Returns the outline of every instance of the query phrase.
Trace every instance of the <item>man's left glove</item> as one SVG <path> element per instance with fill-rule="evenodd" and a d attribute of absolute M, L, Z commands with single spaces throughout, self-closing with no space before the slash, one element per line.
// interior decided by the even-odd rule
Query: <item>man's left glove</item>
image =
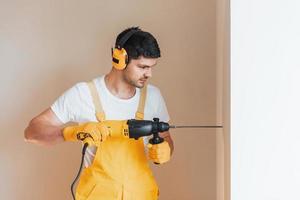
<path fill-rule="evenodd" d="M 148 144 L 147 146 L 149 150 L 148 153 L 149 158 L 154 162 L 157 163 L 161 164 L 166 162 L 170 160 L 171 152 L 171 150 L 168 142 L 165 141 L 159 144 Z"/>
<path fill-rule="evenodd" d="M 69 126 L 63 129 L 63 136 L 66 142 L 67 141 L 77 141 L 79 140 L 89 144 L 90 145 L 99 145 L 101 141 L 102 142 L 105 141 L 110 134 L 108 127 L 103 124 L 104 123 L 94 122 L 88 122 L 81 125 L 73 126 Z"/>

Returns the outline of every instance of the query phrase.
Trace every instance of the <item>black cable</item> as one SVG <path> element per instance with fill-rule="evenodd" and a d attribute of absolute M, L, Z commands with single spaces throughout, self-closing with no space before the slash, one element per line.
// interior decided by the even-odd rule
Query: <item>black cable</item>
<path fill-rule="evenodd" d="M 75 200 L 74 190 L 74 186 L 77 181 L 77 180 L 79 177 L 79 176 L 81 173 L 83 165 L 84 157 L 86 150 L 87 146 L 88 148 L 88 143 L 85 143 L 82 150 L 82 155 L 80 167 L 77 175 L 74 181 L 72 182 L 71 187 L 71 191 L 73 199 L 74 200 Z"/>

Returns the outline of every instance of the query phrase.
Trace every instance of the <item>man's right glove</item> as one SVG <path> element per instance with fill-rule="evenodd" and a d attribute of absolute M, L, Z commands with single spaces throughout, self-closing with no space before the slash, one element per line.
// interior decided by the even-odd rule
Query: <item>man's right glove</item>
<path fill-rule="evenodd" d="M 88 122 L 81 125 L 73 126 L 69 126 L 63 129 L 63 136 L 66 142 L 67 141 L 76 141 L 80 140 L 91 145 L 97 145 L 101 144 L 99 143 L 104 141 L 110 136 L 110 132 L 107 126 L 102 123 L 96 122 Z"/>
<path fill-rule="evenodd" d="M 171 150 L 168 142 L 166 141 L 163 142 L 159 144 L 148 144 L 147 146 L 149 150 L 148 153 L 149 159 L 156 163 L 162 164 L 165 163 L 170 160 L 171 154 Z"/>

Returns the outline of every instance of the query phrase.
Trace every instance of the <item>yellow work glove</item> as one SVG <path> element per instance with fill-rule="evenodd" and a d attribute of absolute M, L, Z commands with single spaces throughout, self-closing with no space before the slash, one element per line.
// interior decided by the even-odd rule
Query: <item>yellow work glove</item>
<path fill-rule="evenodd" d="M 67 141 L 76 141 L 80 140 L 91 145 L 99 145 L 101 141 L 102 142 L 106 140 L 110 135 L 110 132 L 107 126 L 102 123 L 96 122 L 90 122 L 75 126 L 69 126 L 63 129 L 63 136 L 66 142 Z"/>
<path fill-rule="evenodd" d="M 168 142 L 165 141 L 159 144 L 148 144 L 147 146 L 149 150 L 148 153 L 149 159 L 156 163 L 157 163 L 161 164 L 166 162 L 170 160 L 171 152 L 171 150 Z"/>

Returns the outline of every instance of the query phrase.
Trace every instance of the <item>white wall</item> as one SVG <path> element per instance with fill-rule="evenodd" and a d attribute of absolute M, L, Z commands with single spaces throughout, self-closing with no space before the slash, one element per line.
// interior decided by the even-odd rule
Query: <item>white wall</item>
<path fill-rule="evenodd" d="M 300 2 L 296 0 L 281 1 L 277 0 L 231 0 L 231 7 L 231 107 L 231 149 L 231 178 L 232 182 L 231 189 L 232 200 L 281 200 L 300 199 L 299 189 L 300 185 L 300 132 L 298 127 L 300 108 L 300 94 L 299 90 L 300 82 L 300 61 L 299 57 L 300 39 Z"/>

